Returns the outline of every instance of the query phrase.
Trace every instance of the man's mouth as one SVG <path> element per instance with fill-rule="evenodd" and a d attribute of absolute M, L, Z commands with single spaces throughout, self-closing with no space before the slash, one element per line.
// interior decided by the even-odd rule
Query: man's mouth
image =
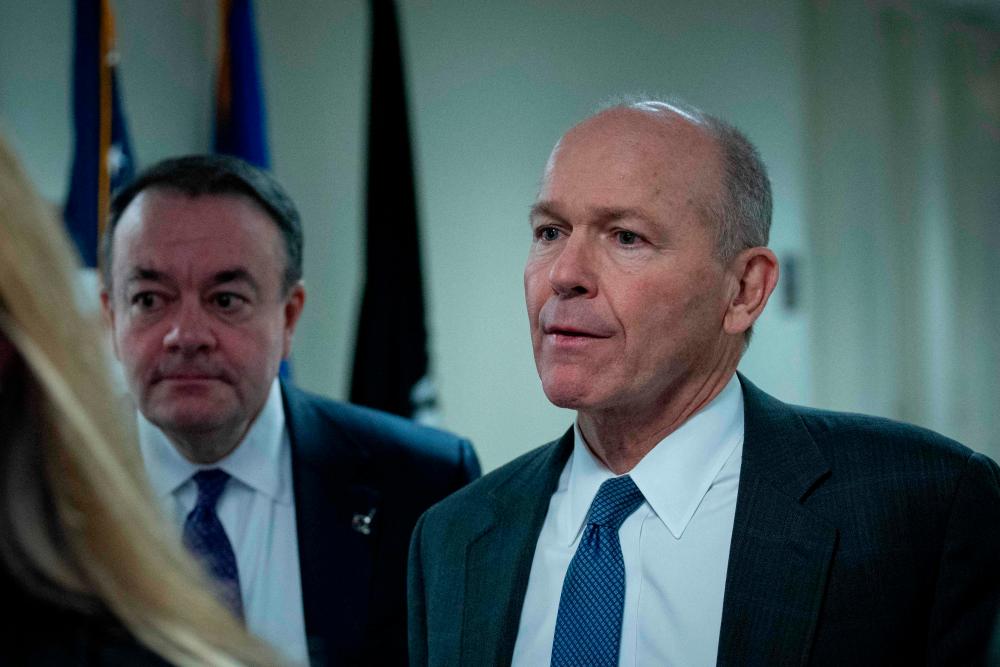
<path fill-rule="evenodd" d="M 165 381 L 170 382 L 198 382 L 223 381 L 221 374 L 202 371 L 172 371 L 170 372 L 157 374 L 154 378 L 154 384 Z"/>
<path fill-rule="evenodd" d="M 543 329 L 543 333 L 557 342 L 564 342 L 568 343 L 589 341 L 609 338 L 611 335 L 601 331 L 587 330 L 569 326 L 548 326 Z"/>
<path fill-rule="evenodd" d="M 550 300 L 542 308 L 538 314 L 537 322 L 545 339 L 558 344 L 577 345 L 602 339 L 613 338 L 619 329 L 610 321 L 581 304 L 567 303 L 556 300 Z"/>

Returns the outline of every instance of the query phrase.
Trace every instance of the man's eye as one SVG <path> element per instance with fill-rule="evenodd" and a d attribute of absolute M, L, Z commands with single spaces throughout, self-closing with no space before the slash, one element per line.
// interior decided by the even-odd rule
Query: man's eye
<path fill-rule="evenodd" d="M 232 311 L 237 309 L 245 303 L 245 299 L 233 293 L 218 293 L 212 297 L 213 303 L 220 309 L 226 311 Z"/>
<path fill-rule="evenodd" d="M 133 296 L 130 303 L 141 310 L 149 310 L 154 308 L 161 304 L 162 302 L 161 298 L 153 292 L 142 292 Z"/>
<path fill-rule="evenodd" d="M 638 235 L 634 232 L 626 230 L 619 230 L 616 234 L 618 242 L 623 245 L 634 245 L 640 240 Z"/>
<path fill-rule="evenodd" d="M 539 228 L 536 232 L 536 236 L 543 241 L 553 241 L 559 238 L 560 232 L 557 228 L 549 226 Z"/>

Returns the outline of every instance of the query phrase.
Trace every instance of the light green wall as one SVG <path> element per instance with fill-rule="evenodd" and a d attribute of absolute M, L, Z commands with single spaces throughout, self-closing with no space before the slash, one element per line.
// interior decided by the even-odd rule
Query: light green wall
<path fill-rule="evenodd" d="M 680 2 L 555 1 L 463 2 L 456 0 L 403 0 L 401 16 L 415 138 L 434 369 L 441 394 L 444 426 L 473 438 L 487 469 L 558 435 L 571 423 L 572 415 L 548 405 L 532 364 L 520 275 L 529 240 L 527 216 L 548 151 L 559 135 L 610 95 L 639 91 L 675 95 L 737 123 L 757 142 L 771 171 L 776 199 L 772 246 L 780 256 L 804 254 L 804 137 L 803 26 L 797 0 L 723 0 Z M 256 0 L 274 170 L 297 201 L 305 218 L 307 306 L 295 344 L 295 368 L 300 385 L 338 398 L 346 397 L 360 278 L 368 24 L 367 4 L 358 0 L 340 2 Z M 144 165 L 174 153 L 205 150 L 208 144 L 215 29 L 213 3 L 190 0 L 112 0 L 117 12 L 126 108 L 139 158 Z M 0 118 L 46 197 L 61 200 L 69 165 L 69 2 L 29 2 L 0 1 Z M 775 297 L 760 324 L 742 369 L 762 387 L 793 402 L 811 401 L 807 305 L 792 313 Z"/>
<path fill-rule="evenodd" d="M 434 371 L 441 391 L 444 425 L 473 438 L 487 468 L 560 434 L 571 423 L 572 415 L 549 405 L 541 391 L 531 356 L 520 277 L 529 239 L 527 216 L 548 151 L 561 134 L 605 98 L 628 91 L 675 94 L 734 120 L 757 141 L 772 170 L 777 199 L 773 245 L 780 254 L 802 251 L 802 107 L 798 5 L 794 2 L 629 3 L 625 11 L 618 2 L 470 2 L 430 0 L 400 4 L 418 165 Z M 285 2 L 261 2 L 258 23 L 274 31 L 263 38 L 277 172 L 293 189 L 311 221 L 306 268 L 312 298 L 297 345 L 301 383 L 341 397 L 346 393 L 354 315 L 358 297 L 360 224 L 363 213 L 363 143 L 367 57 L 367 14 L 362 4 L 312 6 L 314 13 L 289 11 Z M 794 401 L 809 401 L 805 316 L 784 311 L 776 298 L 742 367 L 765 387 Z"/>
<path fill-rule="evenodd" d="M 869 2 L 815 2 L 807 3 L 808 64 L 807 131 L 809 251 L 813 280 L 808 289 L 816 306 L 810 313 L 814 354 L 815 400 L 826 407 L 885 415 L 931 428 L 996 457 L 1000 454 L 1000 291 L 1000 224 L 1000 6 L 995 3 Z"/>

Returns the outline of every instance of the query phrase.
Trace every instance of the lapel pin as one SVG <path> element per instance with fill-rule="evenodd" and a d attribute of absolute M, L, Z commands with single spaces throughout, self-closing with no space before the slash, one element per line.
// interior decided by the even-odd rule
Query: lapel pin
<path fill-rule="evenodd" d="M 367 536 L 371 534 L 371 526 L 376 510 L 377 509 L 373 508 L 366 514 L 360 513 L 353 516 L 351 524 L 354 531 Z"/>

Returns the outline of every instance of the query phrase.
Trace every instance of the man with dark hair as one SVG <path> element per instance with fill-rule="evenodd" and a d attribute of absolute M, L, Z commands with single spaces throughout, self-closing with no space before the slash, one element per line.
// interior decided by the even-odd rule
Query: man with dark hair
<path fill-rule="evenodd" d="M 736 372 L 751 327 L 764 309 L 778 278 L 778 259 L 766 246 L 771 214 L 770 184 L 756 149 L 732 126 L 691 108 L 655 101 L 640 101 L 607 109 L 573 127 L 552 150 L 530 219 L 533 239 L 523 277 L 536 365 L 548 400 L 577 412 L 576 423 L 562 438 L 522 456 L 430 509 L 419 521 L 410 551 L 410 657 L 413 665 L 795 665 L 982 664 L 1000 598 L 1000 468 L 988 458 L 930 431 L 877 418 L 790 406 L 767 395 Z"/>
<path fill-rule="evenodd" d="M 279 363 L 287 356 L 306 295 L 302 280 L 302 232 L 296 207 L 273 177 L 234 157 L 194 156 L 165 161 L 152 167 L 115 198 L 103 248 L 103 307 L 112 329 L 114 347 L 139 410 L 140 445 L 155 494 L 183 532 L 184 542 L 203 560 L 222 597 L 254 633 L 267 640 L 294 664 L 400 664 L 405 662 L 405 549 L 419 513 L 480 474 L 477 460 L 468 441 L 389 415 L 324 399 L 277 380 Z"/>
<path fill-rule="evenodd" d="M 143 172 L 115 195 L 110 206 L 108 228 L 101 240 L 102 277 L 106 286 L 111 285 L 112 277 L 111 271 L 114 231 L 126 208 L 142 192 L 150 187 L 168 188 L 193 198 L 203 195 L 242 195 L 257 203 L 277 227 L 285 247 L 286 258 L 283 288 L 290 289 L 302 279 L 303 235 L 299 215 L 294 203 L 277 181 L 266 172 L 238 158 L 224 155 L 191 155 L 161 161 Z"/>

